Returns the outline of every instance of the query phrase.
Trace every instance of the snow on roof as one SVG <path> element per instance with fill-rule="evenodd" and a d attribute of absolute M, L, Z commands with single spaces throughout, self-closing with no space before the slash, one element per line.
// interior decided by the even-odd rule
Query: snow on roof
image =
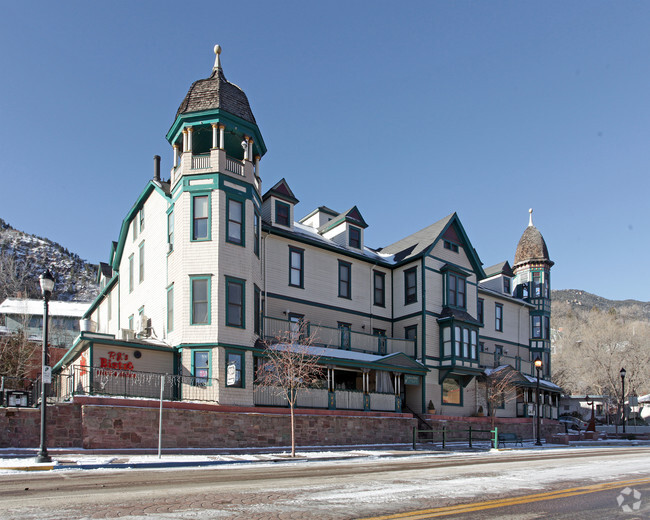
<path fill-rule="evenodd" d="M 301 235 L 315 241 L 317 241 L 332 247 L 335 247 L 344 251 L 350 251 L 349 249 L 331 240 L 324 237 L 317 232 L 317 230 L 312 227 L 298 222 L 294 222 L 293 232 L 296 234 Z M 364 250 L 360 252 L 360 254 L 369 258 L 375 260 L 379 259 L 388 262 L 393 262 L 394 256 L 393 254 L 385 254 L 374 251 L 367 247 L 364 247 Z M 355 249 L 355 253 L 359 254 Z"/>
<path fill-rule="evenodd" d="M 557 390 L 561 390 L 561 387 L 558 386 L 551 382 L 546 380 L 540 379 L 540 386 L 543 386 L 548 388 Z M 529 376 L 524 374 L 524 377 L 531 383 L 536 384 L 537 382 L 537 378 L 535 377 Z"/>
<path fill-rule="evenodd" d="M 365 362 L 370 363 L 385 359 L 391 355 L 385 356 L 370 354 L 348 350 L 330 348 L 314 346 L 297 345 L 296 348 L 303 349 L 309 355 L 332 358 Z M 273 345 L 270 347 L 278 350 L 293 347 L 293 345 L 283 343 Z"/>
<path fill-rule="evenodd" d="M 11 315 L 23 315 L 27 316 L 43 314 L 43 301 L 39 299 L 26 299 L 8 298 L 0 304 L 0 314 Z M 49 301 L 49 315 L 55 317 L 66 317 L 81 318 L 89 306 L 91 302 L 79 302 Z"/>

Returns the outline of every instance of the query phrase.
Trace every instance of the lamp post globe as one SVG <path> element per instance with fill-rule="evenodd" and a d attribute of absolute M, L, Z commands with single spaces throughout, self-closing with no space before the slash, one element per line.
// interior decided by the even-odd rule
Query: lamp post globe
<path fill-rule="evenodd" d="M 53 291 L 55 283 L 52 273 L 47 269 L 39 278 L 44 303 L 43 322 L 42 366 L 41 379 L 41 411 L 40 438 L 40 447 L 36 458 L 36 462 L 41 463 L 47 463 L 52 461 L 47 450 L 47 416 L 46 412 L 47 406 L 47 390 L 49 386 L 49 379 L 51 376 L 50 368 L 48 365 L 48 322 L 49 300 Z"/>
<path fill-rule="evenodd" d="M 536 387 L 536 446 L 542 446 L 541 440 L 541 436 L 540 403 L 540 373 L 543 363 L 540 357 L 538 357 L 534 360 L 534 364 L 536 371 L 537 378 Z"/>

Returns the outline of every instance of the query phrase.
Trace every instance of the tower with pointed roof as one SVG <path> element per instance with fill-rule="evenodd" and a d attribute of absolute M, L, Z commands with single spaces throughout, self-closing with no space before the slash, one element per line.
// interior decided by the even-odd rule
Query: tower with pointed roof
<path fill-rule="evenodd" d="M 522 235 L 517 246 L 513 267 L 515 292 L 516 296 L 532 304 L 534 308 L 530 313 L 530 340 L 531 356 L 533 360 L 539 356 L 543 362 L 543 372 L 546 377 L 551 374 L 550 357 L 550 325 L 551 309 L 550 286 L 550 271 L 554 263 L 550 260 L 547 246 L 541 232 L 533 225 L 532 216 L 533 209 L 529 209 L 529 223 Z"/>

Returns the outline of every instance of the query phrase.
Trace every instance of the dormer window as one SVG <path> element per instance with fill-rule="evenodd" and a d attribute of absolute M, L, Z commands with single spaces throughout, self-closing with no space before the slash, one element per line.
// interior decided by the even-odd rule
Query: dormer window
<path fill-rule="evenodd" d="M 511 289 L 510 278 L 503 278 L 503 287 L 504 293 L 509 294 L 510 294 Z"/>
<path fill-rule="evenodd" d="M 360 249 L 361 247 L 361 230 L 358 228 L 350 225 L 349 230 L 349 247 Z"/>
<path fill-rule="evenodd" d="M 456 244 L 448 240 L 444 240 L 444 248 L 452 251 L 453 252 L 457 253 L 459 252 L 459 248 L 458 244 Z"/>
<path fill-rule="evenodd" d="M 275 205 L 275 223 L 281 225 L 289 227 L 290 223 L 290 205 L 276 200 Z"/>

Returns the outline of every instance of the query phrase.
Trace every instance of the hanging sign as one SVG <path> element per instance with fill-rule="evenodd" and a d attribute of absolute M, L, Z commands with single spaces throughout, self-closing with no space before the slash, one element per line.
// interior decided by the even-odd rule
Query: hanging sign
<path fill-rule="evenodd" d="M 408 374 L 404 374 L 404 384 L 407 385 L 419 385 L 420 383 L 420 376 L 416 375 Z"/>
<path fill-rule="evenodd" d="M 52 380 L 52 367 L 46 365 L 42 367 L 42 380 L 44 384 L 51 384 Z"/>

